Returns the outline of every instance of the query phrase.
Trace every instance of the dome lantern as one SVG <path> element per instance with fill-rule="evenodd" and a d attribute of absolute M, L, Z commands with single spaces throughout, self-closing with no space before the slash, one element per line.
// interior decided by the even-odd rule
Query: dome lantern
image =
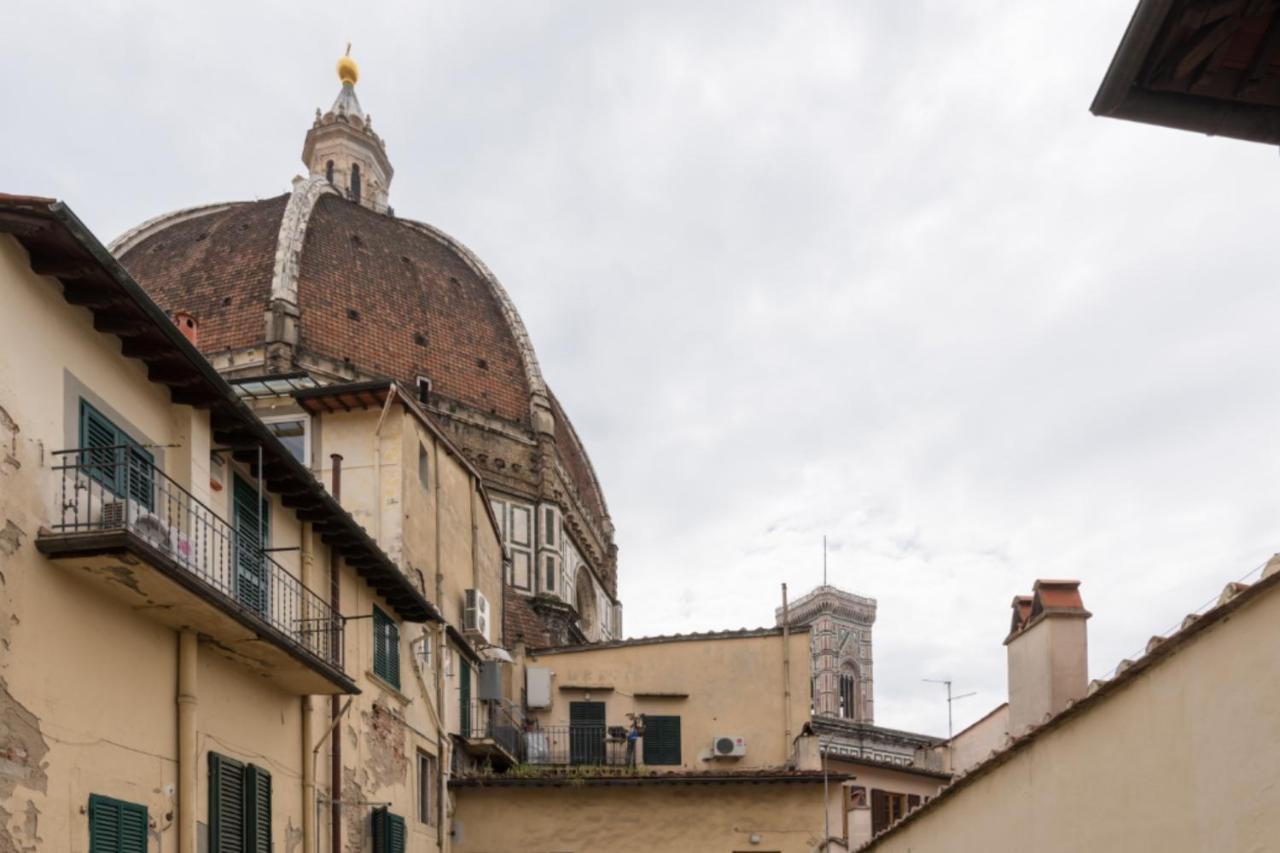
<path fill-rule="evenodd" d="M 336 63 L 336 70 L 342 87 L 329 110 L 317 116 L 305 139 L 302 158 L 312 177 L 323 177 L 347 198 L 369 208 L 384 212 L 388 210 L 389 186 L 394 171 L 388 159 L 383 141 L 372 129 L 369 117 L 365 114 L 355 93 L 355 85 L 359 78 L 359 67 L 351 56 L 349 43 L 346 52 Z"/>

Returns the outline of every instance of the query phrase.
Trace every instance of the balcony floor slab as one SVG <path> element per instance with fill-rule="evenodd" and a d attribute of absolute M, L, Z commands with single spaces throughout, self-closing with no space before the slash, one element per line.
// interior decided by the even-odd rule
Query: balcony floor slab
<path fill-rule="evenodd" d="M 194 630 L 216 651 L 286 691 L 299 695 L 354 694 L 361 692 L 347 673 L 308 650 L 304 644 L 268 623 L 244 605 L 202 580 L 165 553 L 130 531 L 123 529 L 85 533 L 51 533 L 43 531 L 36 541 L 37 549 L 69 571 L 76 571 L 139 614 L 178 630 Z"/>

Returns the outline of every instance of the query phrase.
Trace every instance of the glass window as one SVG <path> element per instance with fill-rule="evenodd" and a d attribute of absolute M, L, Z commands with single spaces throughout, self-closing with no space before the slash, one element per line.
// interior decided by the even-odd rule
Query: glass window
<path fill-rule="evenodd" d="M 430 825 L 435 823 L 432 806 L 434 799 L 433 794 L 436 782 L 435 758 L 424 752 L 418 752 L 418 818 L 421 823 Z"/>
<path fill-rule="evenodd" d="M 429 455 L 425 446 L 419 443 L 418 456 L 418 474 L 421 486 L 425 490 L 429 490 Z"/>
<path fill-rule="evenodd" d="M 281 442 L 291 454 L 301 463 L 309 466 L 309 452 L 308 431 L 309 419 L 305 417 L 264 420 L 265 425 Z"/>

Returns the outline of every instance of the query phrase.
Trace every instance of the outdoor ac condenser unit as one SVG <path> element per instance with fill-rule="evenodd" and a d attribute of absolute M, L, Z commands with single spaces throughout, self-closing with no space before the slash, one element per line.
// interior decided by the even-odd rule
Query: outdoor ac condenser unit
<path fill-rule="evenodd" d="M 119 500 L 105 502 L 102 507 L 100 521 L 101 528 L 106 529 L 126 528 L 142 539 L 164 550 L 176 550 L 174 532 L 163 522 L 159 516 L 143 508 L 134 501 Z"/>
<path fill-rule="evenodd" d="M 465 596 L 463 618 L 463 633 L 482 640 L 486 643 L 490 643 L 490 614 L 489 603 L 483 594 L 476 588 L 465 590 Z"/>
<path fill-rule="evenodd" d="M 746 748 L 745 739 L 741 737 L 725 736 L 718 736 L 713 739 L 712 750 L 713 757 L 742 757 L 746 755 Z"/>

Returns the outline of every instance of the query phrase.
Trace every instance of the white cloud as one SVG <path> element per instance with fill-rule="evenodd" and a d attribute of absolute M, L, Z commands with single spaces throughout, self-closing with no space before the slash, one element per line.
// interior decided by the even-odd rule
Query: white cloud
<path fill-rule="evenodd" d="M 832 536 L 832 580 L 879 600 L 876 670 L 879 723 L 942 732 L 946 710 L 932 676 L 981 693 L 956 707 L 959 726 L 1001 701 L 1008 600 L 1039 576 L 1080 576 L 1092 611 L 1092 669 L 1099 674 L 1274 551 L 1278 469 L 1272 435 L 1280 418 L 1271 320 L 1280 310 L 1266 251 L 1277 212 L 1272 150 L 1094 118 L 1086 110 L 1131 11 L 1128 3 L 987 3 L 918 2 L 555 4 L 310 4 L 120 4 L 20 3 L 9 15 L 18 33 L 0 56 L 9 120 L 0 186 L 67 199 L 104 240 L 159 211 L 225 198 L 275 195 L 288 187 L 313 110 L 333 99 L 332 63 L 349 38 L 364 71 L 359 91 L 396 163 L 395 206 L 446 228 L 478 251 L 511 289 L 531 329 L 547 374 L 592 453 L 618 526 L 627 627 L 637 634 L 769 623 L 784 579 L 797 596 L 820 577 L 820 535 Z"/>

